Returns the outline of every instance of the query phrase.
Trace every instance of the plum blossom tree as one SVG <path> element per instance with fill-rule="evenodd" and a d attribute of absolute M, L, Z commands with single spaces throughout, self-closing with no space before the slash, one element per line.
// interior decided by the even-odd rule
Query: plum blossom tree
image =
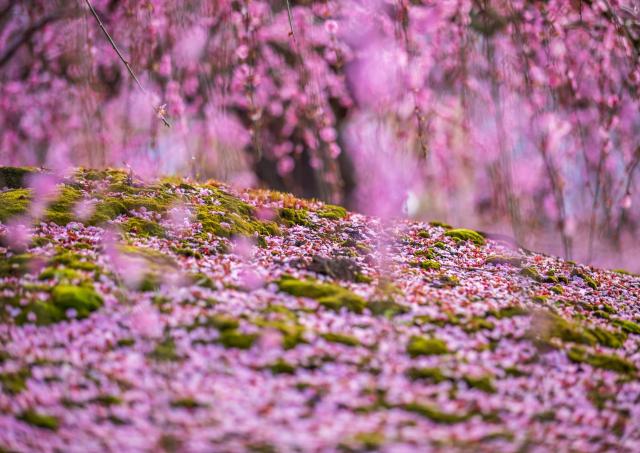
<path fill-rule="evenodd" d="M 415 213 L 512 234 L 519 243 L 606 264 L 607 251 L 633 255 L 632 239 L 640 227 L 636 205 L 640 148 L 640 64 L 640 10 L 630 0 L 446 0 L 309 0 L 299 1 L 229 0 L 176 2 L 168 0 L 95 0 L 90 2 L 140 80 L 141 91 L 91 15 L 86 2 L 0 2 L 0 157 L 3 164 L 40 165 L 59 170 L 78 165 L 127 166 L 139 174 L 186 173 L 196 177 L 217 177 L 243 184 L 260 184 L 350 205 L 382 216 L 398 216 L 408 193 L 419 202 Z M 163 126 L 156 113 L 164 104 L 171 129 Z"/>

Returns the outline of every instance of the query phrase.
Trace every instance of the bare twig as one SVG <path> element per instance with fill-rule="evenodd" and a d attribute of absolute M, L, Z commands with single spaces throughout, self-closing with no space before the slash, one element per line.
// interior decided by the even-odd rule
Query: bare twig
<path fill-rule="evenodd" d="M 286 0 L 287 11 L 289 24 L 290 26 L 290 34 L 294 41 L 295 44 L 296 40 L 296 39 L 293 26 L 292 17 L 292 13 L 291 9 L 290 2 L 289 0 Z"/>
<path fill-rule="evenodd" d="M 125 66 L 127 70 L 142 92 L 146 94 L 147 92 L 144 88 L 135 74 L 128 61 L 126 60 L 113 39 L 107 30 L 90 1 L 91 0 L 85 0 L 86 3 L 90 11 L 107 39 L 119 58 Z M 171 127 L 171 125 L 165 117 L 165 105 L 154 107 L 158 117 L 167 127 Z"/>

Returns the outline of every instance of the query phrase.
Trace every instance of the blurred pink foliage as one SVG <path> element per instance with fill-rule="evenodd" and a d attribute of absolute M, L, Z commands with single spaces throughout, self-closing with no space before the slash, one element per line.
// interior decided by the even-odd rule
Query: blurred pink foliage
<path fill-rule="evenodd" d="M 96 0 L 92 3 L 146 89 L 140 92 L 82 2 L 0 1 L 0 163 L 41 165 L 59 170 L 74 166 L 129 166 L 139 174 L 174 173 L 231 180 L 252 170 L 262 184 L 346 204 L 383 217 L 399 215 L 409 194 L 416 200 L 411 213 L 494 230 L 504 229 L 523 243 L 583 259 L 606 261 L 604 251 L 622 252 L 640 230 L 636 188 L 640 155 L 640 9 L 632 0 L 552 0 L 545 2 L 529 0 L 337 0 L 292 2 L 292 36 L 285 3 L 262 0 L 170 1 Z M 157 117 L 157 109 L 164 105 L 173 127 L 165 128 Z"/>

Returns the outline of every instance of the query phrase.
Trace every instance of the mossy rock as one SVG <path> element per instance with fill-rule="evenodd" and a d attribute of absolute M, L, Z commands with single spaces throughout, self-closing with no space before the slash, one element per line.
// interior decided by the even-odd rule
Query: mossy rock
<path fill-rule="evenodd" d="M 367 305 L 366 301 L 360 296 L 338 285 L 326 283 L 322 283 L 312 280 L 301 280 L 285 277 L 276 282 L 280 290 L 289 294 L 300 297 L 306 297 L 317 300 L 319 304 L 326 308 L 338 311 L 343 308 L 361 314 Z"/>
<path fill-rule="evenodd" d="M 436 338 L 430 338 L 418 336 L 412 336 L 410 339 L 406 349 L 408 354 L 412 357 L 436 355 L 441 355 L 449 353 L 447 344 L 443 340 Z"/>
<path fill-rule="evenodd" d="M 640 335 L 640 324 L 632 321 L 618 318 L 611 320 L 611 323 L 619 327 L 624 331 L 633 334 Z"/>
<path fill-rule="evenodd" d="M 438 221 L 430 221 L 429 224 L 430 226 L 443 228 L 444 229 L 449 230 L 453 228 L 450 224 L 444 222 Z"/>
<path fill-rule="evenodd" d="M 29 409 L 19 414 L 17 418 L 22 421 L 33 426 L 44 429 L 55 431 L 59 428 L 59 420 L 54 416 L 49 415 L 42 413 L 36 411 L 31 409 Z"/>
<path fill-rule="evenodd" d="M 576 276 L 582 279 L 590 288 L 595 290 L 599 288 L 599 283 L 594 279 L 590 276 L 584 272 L 576 270 L 572 271 L 572 276 Z"/>
<path fill-rule="evenodd" d="M 391 297 L 381 299 L 373 300 L 368 302 L 367 307 L 373 315 L 378 316 L 383 316 L 389 318 L 410 312 L 409 308 L 403 305 L 398 303 Z"/>
<path fill-rule="evenodd" d="M 172 362 L 179 361 L 183 358 L 178 354 L 175 343 L 172 338 L 167 338 L 158 343 L 154 349 L 150 354 L 150 357 L 155 360 L 161 362 Z"/>
<path fill-rule="evenodd" d="M 446 413 L 441 411 L 435 407 L 414 402 L 399 406 L 406 411 L 418 414 L 429 419 L 435 423 L 448 424 L 454 424 L 463 422 L 468 420 L 471 418 L 471 414 L 462 414 Z"/>
<path fill-rule="evenodd" d="M 460 228 L 458 229 L 451 229 L 444 233 L 448 237 L 465 241 L 470 241 L 480 246 L 484 245 L 486 241 L 482 235 L 474 230 Z"/>
<path fill-rule="evenodd" d="M 598 338 L 578 325 L 567 320 L 549 311 L 539 311 L 534 313 L 531 329 L 529 330 L 528 335 L 541 345 L 549 345 L 552 338 L 558 339 L 564 342 L 569 342 L 586 345 L 594 345 L 598 342 Z"/>
<path fill-rule="evenodd" d="M 622 347 L 627 337 L 626 333 L 618 331 L 611 331 L 598 327 L 594 327 L 592 328 L 588 328 L 587 332 L 594 336 L 596 340 L 600 345 L 615 349 Z"/>

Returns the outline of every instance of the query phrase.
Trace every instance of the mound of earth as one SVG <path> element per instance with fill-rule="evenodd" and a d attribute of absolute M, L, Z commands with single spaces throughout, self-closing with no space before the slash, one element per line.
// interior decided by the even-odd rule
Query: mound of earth
<path fill-rule="evenodd" d="M 333 206 L 265 190 L 237 191 L 216 182 L 201 184 L 171 178 L 146 184 L 119 170 L 81 170 L 59 183 L 45 204 L 26 184 L 40 170 L 7 168 L 0 170 L 0 234 L 6 246 L 0 249 L 0 451 L 425 451 L 540 451 L 640 451 L 640 277 L 631 274 L 597 269 L 522 249 L 471 230 L 404 220 L 384 222 Z"/>

